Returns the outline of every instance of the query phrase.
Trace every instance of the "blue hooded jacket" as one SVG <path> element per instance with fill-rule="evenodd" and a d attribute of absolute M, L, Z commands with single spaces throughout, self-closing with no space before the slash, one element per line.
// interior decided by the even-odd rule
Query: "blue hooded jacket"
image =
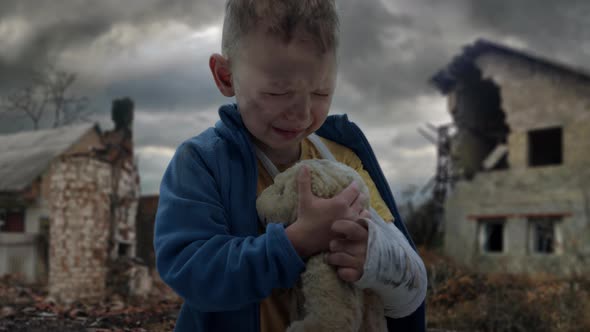
<path fill-rule="evenodd" d="M 256 207 L 257 181 L 257 162 L 250 138 L 235 104 L 222 106 L 219 111 L 221 120 L 213 127 L 180 145 L 166 170 L 161 183 L 154 238 L 157 269 L 162 278 L 184 301 L 174 331 L 249 331 L 256 332 L 260 330 L 259 304 L 275 288 L 289 288 L 294 286 L 305 266 L 286 236 L 284 228 L 281 224 L 268 224 L 265 234 L 259 235 Z M 344 115 L 330 115 L 316 134 L 350 148 L 357 154 L 376 185 L 383 199 L 394 216 L 396 225 L 415 248 L 400 218 L 391 191 L 369 144 L 360 129 Z M 424 302 L 412 315 L 398 319 L 387 318 L 389 331 L 426 331 Z"/>

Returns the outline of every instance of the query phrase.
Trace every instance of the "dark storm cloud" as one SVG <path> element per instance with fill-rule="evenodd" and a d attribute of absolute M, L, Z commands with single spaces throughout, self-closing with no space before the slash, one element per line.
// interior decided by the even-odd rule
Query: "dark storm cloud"
<path fill-rule="evenodd" d="M 583 0 L 549 1 L 540 2 L 532 0 L 510 1 L 497 1 L 487 0 L 474 2 L 466 1 L 467 14 L 472 20 L 474 25 L 497 32 L 501 34 L 515 36 L 527 42 L 531 49 L 549 58 L 555 58 L 575 66 L 590 68 L 590 2 Z"/>
<path fill-rule="evenodd" d="M 201 63 L 199 67 L 196 63 L 193 67 L 187 68 L 179 67 L 164 71 L 151 73 L 114 82 L 105 88 L 104 95 L 112 98 L 118 95 L 130 96 L 137 101 L 139 107 L 147 111 L 155 111 L 192 112 L 213 107 L 217 105 L 229 102 L 228 98 L 223 97 L 216 88 L 206 63 Z"/>
<path fill-rule="evenodd" d="M 93 2 L 69 0 L 56 2 L 23 0 L 15 1 L 0 1 L 0 41 L 20 36 L 20 40 L 9 50 L 0 51 L 0 95 L 30 82 L 33 70 L 45 68 L 47 63 L 51 63 L 67 52 L 75 54 L 90 48 L 96 41 L 109 34 L 114 36 L 102 48 L 115 48 L 107 51 L 113 54 L 129 52 L 135 46 L 149 40 L 154 31 L 167 28 L 167 24 L 185 24 L 196 30 L 219 20 L 223 12 L 223 1 L 177 1 L 151 0 L 101 1 Z M 121 75 L 106 82 L 99 91 L 82 92 L 92 100 L 93 113 L 108 113 L 111 100 L 122 96 L 131 96 L 142 111 L 156 110 L 179 111 L 200 109 L 219 102 L 206 65 L 206 59 L 194 59 L 193 63 L 179 61 L 175 67 L 166 67 L 157 69 L 145 68 L 144 72 L 136 72 L 131 75 Z M 0 132 L 12 132 L 30 128 L 27 119 L 9 120 L 5 116 L 0 128 Z M 94 63 L 90 53 L 85 68 L 87 78 L 100 73 L 102 68 Z M 131 38 L 116 30 L 122 26 L 131 26 L 135 33 Z M 85 77 L 79 77 L 74 88 L 86 85 Z M 186 59 L 191 56 L 188 49 Z"/>
<path fill-rule="evenodd" d="M 394 12 L 386 6 L 383 2 L 375 0 L 363 1 L 356 1 L 348 0 L 341 5 L 342 14 L 341 19 L 342 46 L 341 51 L 341 76 L 367 94 L 368 99 L 373 99 L 378 103 L 399 98 L 411 98 L 424 92 L 427 88 L 425 83 L 432 71 L 445 62 L 449 52 L 439 44 L 425 43 L 419 40 L 423 33 L 430 33 L 431 28 L 409 12 Z"/>
<path fill-rule="evenodd" d="M 38 46 L 42 48 L 55 48 L 51 45 L 63 46 L 72 43 L 92 40 L 118 23 L 140 24 L 147 24 L 155 22 L 175 21 L 185 23 L 195 28 L 210 24 L 221 17 L 223 8 L 223 1 L 203 1 L 191 0 L 177 1 L 155 0 L 127 0 L 123 2 L 114 0 L 90 1 L 63 0 L 57 1 L 14 0 L 5 0 L 0 3 L 0 18 L 23 17 L 37 28 L 40 28 L 34 32 L 38 41 L 49 41 Z"/>
<path fill-rule="evenodd" d="M 24 20 L 30 31 L 26 41 L 19 50 L 12 50 L 15 54 L 12 59 L 0 58 L 0 73 L 3 77 L 2 81 L 19 81 L 22 77 L 27 75 L 29 70 L 37 66 L 42 66 L 53 58 L 69 48 L 87 45 L 101 36 L 107 33 L 118 24 L 131 24 L 140 28 L 154 23 L 181 22 L 195 28 L 201 27 L 216 21 L 221 17 L 223 8 L 223 1 L 197 1 L 193 0 L 177 1 L 155 0 L 148 1 L 140 0 L 127 0 L 123 2 L 111 0 L 95 1 L 79 1 L 71 0 L 57 1 L 5 0 L 0 2 L 0 22 L 7 24 L 12 20 Z"/>

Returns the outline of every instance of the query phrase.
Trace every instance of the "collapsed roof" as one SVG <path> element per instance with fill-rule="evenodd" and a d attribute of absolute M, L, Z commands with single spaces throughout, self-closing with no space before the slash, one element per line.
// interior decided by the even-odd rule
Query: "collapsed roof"
<path fill-rule="evenodd" d="M 54 129 L 22 132 L 8 135 L 0 135 L 0 192 L 19 192 L 25 189 L 39 176 L 46 170 L 54 159 L 66 151 L 77 142 L 83 136 L 91 130 L 99 130 L 95 124 L 85 124 L 81 125 L 67 126 Z"/>
<path fill-rule="evenodd" d="M 562 64 L 536 56 L 530 55 L 525 52 L 518 50 L 483 39 L 478 39 L 471 45 L 465 46 L 462 53 L 456 56 L 447 66 L 436 73 L 429 81 L 445 95 L 452 90 L 460 79 L 465 76 L 470 74 L 474 67 L 477 58 L 485 54 L 496 54 L 518 58 L 522 60 L 546 67 L 546 68 L 566 73 L 571 76 L 590 82 L 590 73 Z"/>

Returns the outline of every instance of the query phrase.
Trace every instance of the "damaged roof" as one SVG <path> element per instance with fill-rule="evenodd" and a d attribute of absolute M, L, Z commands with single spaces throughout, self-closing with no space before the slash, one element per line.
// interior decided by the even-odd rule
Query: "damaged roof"
<path fill-rule="evenodd" d="M 47 169 L 53 159 L 66 151 L 72 146 L 84 135 L 91 130 L 99 130 L 97 125 L 93 124 L 84 124 L 82 125 L 66 126 L 54 129 L 22 132 L 8 135 L 0 135 L 0 192 L 18 192 L 25 189 L 40 175 Z"/>
<path fill-rule="evenodd" d="M 462 53 L 454 57 L 452 61 L 447 66 L 436 73 L 429 81 L 445 94 L 452 90 L 458 79 L 465 72 L 473 68 L 476 60 L 480 55 L 492 53 L 519 58 L 519 59 L 538 64 L 557 71 L 564 72 L 579 79 L 590 81 L 590 73 L 569 66 L 528 54 L 525 52 L 521 51 L 483 39 L 478 39 L 471 45 L 464 46 Z"/>

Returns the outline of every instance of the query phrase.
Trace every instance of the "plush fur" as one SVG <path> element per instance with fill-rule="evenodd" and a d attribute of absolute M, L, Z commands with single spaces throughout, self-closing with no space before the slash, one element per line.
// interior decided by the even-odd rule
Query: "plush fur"
<path fill-rule="evenodd" d="M 342 281 L 337 275 L 336 270 L 324 261 L 327 254 L 323 253 L 310 258 L 298 284 L 292 291 L 291 317 L 292 325 L 286 330 L 290 332 L 352 331 L 387 331 L 382 300 L 370 290 L 362 290 L 349 283 Z M 272 222 L 289 225 L 297 219 L 298 194 L 297 189 L 297 174 L 302 166 L 306 164 L 310 171 L 312 192 L 318 197 L 330 198 L 338 194 L 354 180 L 359 184 L 361 191 L 368 195 L 368 188 L 360 176 L 351 168 L 343 164 L 327 160 L 314 159 L 299 162 L 276 177 L 274 184 L 261 193 L 257 200 L 257 211 L 264 224 Z"/>

